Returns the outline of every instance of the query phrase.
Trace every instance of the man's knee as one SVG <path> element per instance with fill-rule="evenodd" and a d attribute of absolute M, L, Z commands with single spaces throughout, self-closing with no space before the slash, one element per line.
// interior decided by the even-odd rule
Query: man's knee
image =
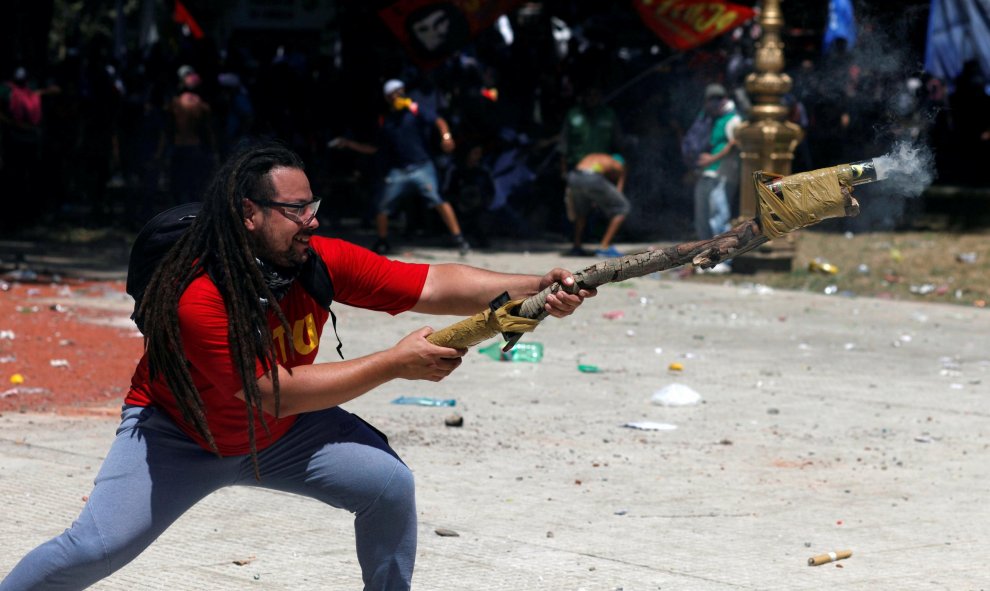
<path fill-rule="evenodd" d="M 410 469 L 402 462 L 398 462 L 393 473 L 378 500 L 380 502 L 397 505 L 408 503 L 414 503 L 415 493 L 415 484 L 413 475 Z"/>

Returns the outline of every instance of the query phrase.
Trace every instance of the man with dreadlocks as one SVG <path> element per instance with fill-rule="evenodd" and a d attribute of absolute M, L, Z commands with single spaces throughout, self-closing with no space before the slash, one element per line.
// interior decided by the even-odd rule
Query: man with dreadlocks
<path fill-rule="evenodd" d="M 344 241 L 316 236 L 318 199 L 314 198 L 300 158 L 280 144 L 267 142 L 238 151 L 220 168 L 205 195 L 202 211 L 152 277 L 138 312 L 146 334 L 146 351 L 137 368 L 122 411 L 122 421 L 80 517 L 64 533 L 31 551 L 0 584 L 0 591 L 82 589 L 107 576 L 136 557 L 188 509 L 215 490 L 234 484 L 259 486 L 308 496 L 354 513 L 357 553 L 366 589 L 409 589 L 416 550 L 416 515 L 412 474 L 376 429 L 338 406 L 395 379 L 440 381 L 458 367 L 466 350 L 437 346 L 427 341 L 431 328 L 418 329 L 389 348 L 357 359 L 314 364 L 328 309 L 313 299 L 295 278 L 314 256 L 326 263 L 338 302 L 393 314 L 407 311 L 470 316 L 505 289 L 514 298 L 533 295 L 556 281 L 571 285 L 574 276 L 560 268 L 540 276 L 503 274 L 458 264 L 418 264 L 394 261 Z M 571 295 L 563 292 L 547 297 L 546 311 L 556 317 L 568 316 L 593 290 Z"/>

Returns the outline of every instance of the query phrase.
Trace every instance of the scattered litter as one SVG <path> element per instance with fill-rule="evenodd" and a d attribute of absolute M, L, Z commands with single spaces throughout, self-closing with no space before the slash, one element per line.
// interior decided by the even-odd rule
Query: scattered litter
<path fill-rule="evenodd" d="M 668 369 L 670 371 L 680 372 L 684 369 L 683 364 L 682 364 L 678 362 L 673 362 L 669 364 Z"/>
<path fill-rule="evenodd" d="M 862 263 L 857 266 L 857 272 L 862 275 L 866 275 L 870 273 L 870 269 L 869 265 Z"/>
<path fill-rule="evenodd" d="M 582 373 L 600 373 L 600 369 L 597 365 L 582 364 L 578 364 L 577 369 Z"/>
<path fill-rule="evenodd" d="M 833 284 L 826 286 L 823 291 L 824 294 L 829 295 L 833 295 L 837 293 L 838 293 L 838 286 L 834 284 Z"/>
<path fill-rule="evenodd" d="M 621 516 L 623 516 L 627 514 L 628 512 L 628 510 L 619 510 L 614 512 L 614 515 Z"/>
<path fill-rule="evenodd" d="M 916 285 L 912 285 L 908 288 L 910 292 L 918 295 L 928 295 L 936 291 L 936 285 L 928 283 L 926 284 Z"/>
<path fill-rule="evenodd" d="M 24 282 L 32 282 L 38 280 L 38 273 L 29 269 L 17 269 L 4 274 L 4 278 L 11 281 Z"/>
<path fill-rule="evenodd" d="M 631 337 L 635 336 L 636 332 L 632 329 L 630 329 L 626 331 L 626 336 Z"/>
<path fill-rule="evenodd" d="M 432 406 L 448 406 L 452 407 L 456 405 L 456 401 L 452 399 L 441 399 L 426 397 L 411 397 L 401 396 L 392 401 L 392 404 L 407 405 Z"/>
<path fill-rule="evenodd" d="M 844 350 L 849 351 L 856 349 L 856 347 L 855 343 L 849 342 L 848 342 L 844 344 Z"/>
<path fill-rule="evenodd" d="M 455 413 L 450 415 L 446 417 L 444 422 L 446 426 L 451 427 L 462 427 L 464 423 L 464 418 L 460 415 Z"/>
<path fill-rule="evenodd" d="M 544 347 L 542 343 L 536 342 L 519 342 L 512 347 L 509 351 L 503 351 L 504 343 L 494 343 L 485 347 L 478 349 L 478 352 L 494 360 L 500 361 L 523 362 L 528 362 L 535 363 L 541 361 L 543 355 Z"/>
<path fill-rule="evenodd" d="M 701 400 L 700 394 L 691 388 L 682 384 L 674 383 L 663 387 L 652 395 L 651 400 L 653 404 L 664 406 L 688 406 L 698 404 Z"/>
<path fill-rule="evenodd" d="M 13 330 L 0 330 L 0 340 L 15 340 L 15 334 Z"/>
<path fill-rule="evenodd" d="M 23 375 L 18 373 L 14 373 L 9 379 L 9 383 L 16 385 L 22 384 L 26 381 Z"/>
<path fill-rule="evenodd" d="M 443 537 L 459 537 L 459 533 L 453 530 L 444 528 L 436 528 L 435 531 L 436 535 Z"/>
<path fill-rule="evenodd" d="M 748 295 L 753 294 L 762 296 L 771 295 L 775 292 L 773 288 L 762 284 L 744 283 L 739 290 L 742 295 Z"/>
<path fill-rule="evenodd" d="M 663 353 L 663 348 L 661 347 L 656 347 L 654 350 L 655 354 L 657 354 L 659 355 Z"/>
<path fill-rule="evenodd" d="M 913 440 L 920 443 L 932 443 L 934 440 L 932 436 L 926 434 L 917 436 Z"/>
<path fill-rule="evenodd" d="M 17 306 L 16 309 L 17 312 L 26 314 L 29 313 L 36 313 L 40 311 L 40 307 L 35 305 L 36 306 Z"/>
<path fill-rule="evenodd" d="M 68 312 L 68 308 L 60 304 L 55 303 L 57 304 L 52 304 L 49 309 L 52 311 L 59 313 L 63 313 Z"/>
<path fill-rule="evenodd" d="M 605 312 L 603 315 L 604 318 L 611 320 L 616 320 L 624 318 L 624 312 L 620 310 L 614 310 L 616 311 Z"/>
<path fill-rule="evenodd" d="M 972 264 L 976 262 L 978 258 L 977 252 L 966 252 L 964 253 L 960 253 L 956 255 L 956 260 L 961 263 L 968 264 Z"/>
<path fill-rule="evenodd" d="M 668 431 L 677 429 L 677 426 L 672 424 L 646 421 L 639 421 L 637 422 L 631 422 L 623 424 L 623 427 L 641 430 L 654 431 Z"/>
<path fill-rule="evenodd" d="M 243 566 L 249 564 L 257 558 L 253 555 L 249 557 L 244 559 L 237 559 L 233 560 L 233 564 L 240 566 Z"/>
<path fill-rule="evenodd" d="M 16 360 L 16 356 L 12 355 L 5 355 L 7 356 L 0 357 L 0 363 L 6 363 L 15 362 Z"/>
<path fill-rule="evenodd" d="M 839 271 L 838 267 L 819 257 L 817 257 L 808 263 L 808 271 L 832 275 L 836 275 Z"/>
<path fill-rule="evenodd" d="M 817 566 L 844 559 L 851 557 L 853 551 L 849 550 L 842 550 L 835 552 L 831 552 L 814 556 L 808 559 L 808 566 Z"/>
<path fill-rule="evenodd" d="M 0 393 L 0 399 L 12 396 L 25 395 L 37 395 L 49 393 L 49 390 L 45 388 L 35 387 L 14 387 L 16 388 L 11 388 Z"/>
<path fill-rule="evenodd" d="M 60 368 L 69 368 L 69 361 L 65 359 L 51 359 L 49 363 L 51 367 Z"/>

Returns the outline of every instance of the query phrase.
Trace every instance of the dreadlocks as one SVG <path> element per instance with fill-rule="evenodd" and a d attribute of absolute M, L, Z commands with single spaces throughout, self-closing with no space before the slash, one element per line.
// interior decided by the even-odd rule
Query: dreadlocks
<path fill-rule="evenodd" d="M 138 313 L 145 323 L 146 345 L 153 379 L 160 372 L 171 391 L 183 416 L 205 440 L 215 453 L 220 453 L 207 422 L 201 397 L 193 381 L 183 350 L 178 318 L 178 301 L 188 285 L 203 272 L 208 273 L 222 295 L 228 318 L 228 336 L 231 358 L 243 384 L 250 449 L 256 477 L 260 479 L 254 419 L 262 417 L 262 398 L 255 372 L 257 361 L 272 375 L 276 416 L 280 402 L 277 358 L 266 316 L 266 304 L 273 309 L 286 331 L 290 332 L 288 322 L 266 282 L 250 246 L 249 237 L 243 222 L 243 198 L 270 200 L 275 197 L 270 172 L 277 167 L 304 169 L 303 163 L 297 155 L 280 143 L 267 141 L 242 148 L 227 160 L 215 174 L 205 193 L 201 213 L 177 242 L 152 277 Z"/>

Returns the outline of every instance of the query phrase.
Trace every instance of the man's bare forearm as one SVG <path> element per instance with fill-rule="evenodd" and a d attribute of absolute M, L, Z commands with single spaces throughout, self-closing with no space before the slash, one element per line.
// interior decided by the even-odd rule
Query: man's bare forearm
<path fill-rule="evenodd" d="M 541 276 L 501 273 L 458 264 L 439 264 L 431 266 L 419 302 L 413 307 L 413 311 L 432 314 L 461 315 L 469 315 L 487 307 L 488 303 L 502 293 L 507 291 L 511 299 L 531 296 L 539 292 Z"/>

